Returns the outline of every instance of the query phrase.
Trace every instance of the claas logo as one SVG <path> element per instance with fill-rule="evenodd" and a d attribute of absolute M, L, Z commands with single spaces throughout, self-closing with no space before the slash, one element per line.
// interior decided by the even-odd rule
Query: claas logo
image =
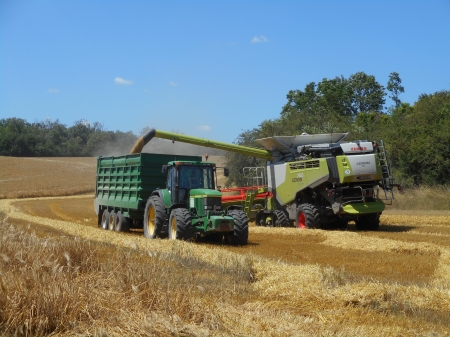
<path fill-rule="evenodd" d="M 353 147 L 352 146 L 351 151 L 362 151 L 367 150 L 367 147 Z"/>

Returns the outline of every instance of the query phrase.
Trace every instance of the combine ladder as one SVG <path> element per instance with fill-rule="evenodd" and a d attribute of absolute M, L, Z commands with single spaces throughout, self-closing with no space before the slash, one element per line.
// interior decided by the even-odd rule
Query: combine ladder
<path fill-rule="evenodd" d="M 244 211 L 247 215 L 248 219 L 250 219 L 251 215 L 252 208 L 254 199 L 257 191 L 256 189 L 251 189 L 246 192 L 246 198 L 244 206 Z"/>
<path fill-rule="evenodd" d="M 377 148 L 377 152 L 380 162 L 382 170 L 382 187 L 384 191 L 385 196 L 385 200 L 393 200 L 394 198 L 393 186 L 397 186 L 394 181 L 395 179 L 392 177 L 391 172 L 389 159 L 387 150 L 385 148 L 384 142 L 385 141 L 381 140 Z"/>

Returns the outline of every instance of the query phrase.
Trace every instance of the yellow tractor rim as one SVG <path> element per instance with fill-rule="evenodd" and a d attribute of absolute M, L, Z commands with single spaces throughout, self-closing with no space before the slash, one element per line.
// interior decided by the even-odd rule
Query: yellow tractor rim
<path fill-rule="evenodd" d="M 170 238 L 174 240 L 176 239 L 177 225 L 176 217 L 174 215 L 171 220 L 170 227 L 171 234 Z"/>
<path fill-rule="evenodd" d="M 147 223 L 148 221 L 148 230 L 150 235 L 153 235 L 155 231 L 155 221 L 156 215 L 154 206 L 152 204 L 149 209 Z"/>

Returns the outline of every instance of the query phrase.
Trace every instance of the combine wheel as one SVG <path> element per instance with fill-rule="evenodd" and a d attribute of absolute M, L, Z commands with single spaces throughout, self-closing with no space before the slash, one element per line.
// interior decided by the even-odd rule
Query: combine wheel
<path fill-rule="evenodd" d="M 109 212 L 105 209 L 102 214 L 101 225 L 102 229 L 107 230 L 109 227 Z"/>
<path fill-rule="evenodd" d="M 157 196 L 151 196 L 148 200 L 145 207 L 144 218 L 143 224 L 145 237 L 149 239 L 153 239 L 159 237 L 161 233 L 162 228 L 164 224 L 165 216 L 165 212 L 163 200 Z"/>
<path fill-rule="evenodd" d="M 244 211 L 238 210 L 232 210 L 228 212 L 229 216 L 233 217 L 234 221 L 234 230 L 232 242 L 233 245 L 246 245 L 248 242 L 248 220 L 247 216 Z"/>
<path fill-rule="evenodd" d="M 275 226 L 278 227 L 288 227 L 290 224 L 288 216 L 285 211 L 281 210 L 275 210 L 274 213 L 276 217 Z"/>
<path fill-rule="evenodd" d="M 315 206 L 311 204 L 306 203 L 300 204 L 297 208 L 297 212 L 296 221 L 297 227 L 303 229 L 314 229 L 320 227 L 320 220 L 319 213 Z"/>
<path fill-rule="evenodd" d="M 361 216 L 355 221 L 356 227 L 359 230 L 369 230 L 374 231 L 379 229 L 380 217 L 380 213 L 371 213 L 373 214 L 369 214 Z"/>
<path fill-rule="evenodd" d="M 125 218 L 119 210 L 116 214 L 116 222 L 115 220 L 116 225 L 115 229 L 119 232 L 129 232 L 130 230 L 130 226 L 128 221 L 126 217 Z"/>
<path fill-rule="evenodd" d="M 168 233 L 169 239 L 174 240 L 176 239 L 181 240 L 190 240 L 192 236 L 192 223 L 191 216 L 188 210 L 183 208 L 177 208 L 172 210 L 169 220 Z"/>
<path fill-rule="evenodd" d="M 112 210 L 109 214 L 108 221 L 108 228 L 106 228 L 112 231 L 115 231 L 116 223 L 116 213 L 113 211 Z"/>

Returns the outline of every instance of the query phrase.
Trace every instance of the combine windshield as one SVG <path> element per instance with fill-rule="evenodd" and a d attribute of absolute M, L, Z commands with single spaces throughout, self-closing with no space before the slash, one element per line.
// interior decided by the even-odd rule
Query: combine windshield
<path fill-rule="evenodd" d="M 181 166 L 179 174 L 179 188 L 194 189 L 200 188 L 207 189 L 214 189 L 214 175 L 212 166 Z"/>

